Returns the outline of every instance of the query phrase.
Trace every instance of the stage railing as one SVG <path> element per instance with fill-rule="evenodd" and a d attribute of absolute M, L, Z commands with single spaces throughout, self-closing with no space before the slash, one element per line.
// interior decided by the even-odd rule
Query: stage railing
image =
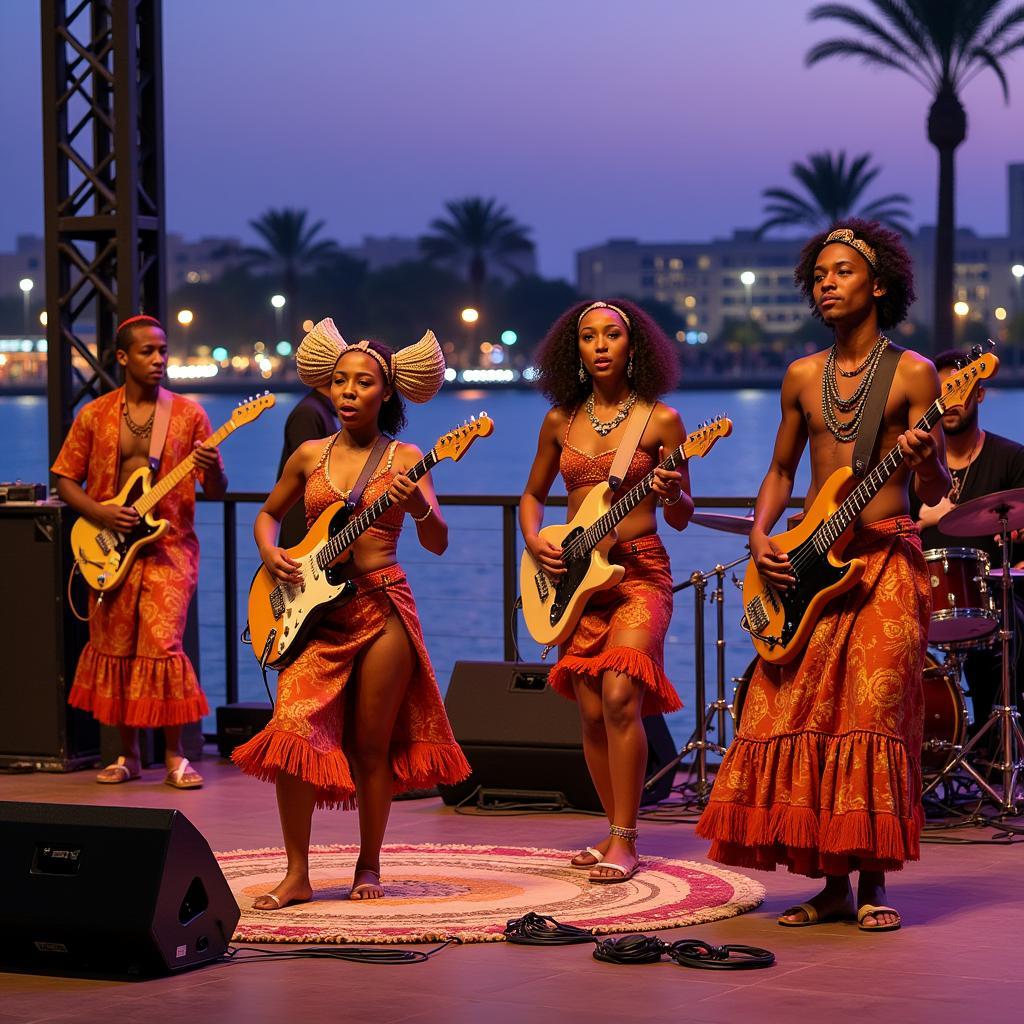
<path fill-rule="evenodd" d="M 199 494 L 199 500 L 207 504 L 224 504 L 222 518 L 224 566 L 223 608 L 224 622 L 225 696 L 227 703 L 237 702 L 239 698 L 239 636 L 242 628 L 238 612 L 238 546 L 237 542 L 238 510 L 239 505 L 261 505 L 268 495 L 260 492 L 228 492 L 223 499 L 210 500 Z M 517 649 L 517 618 L 515 610 L 518 593 L 518 495 L 447 494 L 438 496 L 441 506 L 501 510 L 501 562 L 503 625 L 503 648 L 505 660 L 514 660 Z M 738 496 L 702 496 L 694 498 L 697 509 L 752 509 L 755 498 Z M 565 507 L 568 499 L 564 495 L 549 497 L 548 507 Z"/>

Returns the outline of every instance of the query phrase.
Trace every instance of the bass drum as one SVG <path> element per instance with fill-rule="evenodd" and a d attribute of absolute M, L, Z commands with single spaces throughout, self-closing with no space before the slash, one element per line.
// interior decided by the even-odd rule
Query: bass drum
<path fill-rule="evenodd" d="M 941 663 L 929 652 L 926 657 L 923 679 L 924 705 L 924 724 L 921 762 L 923 774 L 927 776 L 938 774 L 949 761 L 954 751 L 964 745 L 968 724 L 968 716 L 964 695 L 959 683 L 959 671 Z M 752 676 L 759 659 L 754 658 L 743 675 L 737 679 L 731 710 L 737 733 L 741 729 L 744 705 Z"/>

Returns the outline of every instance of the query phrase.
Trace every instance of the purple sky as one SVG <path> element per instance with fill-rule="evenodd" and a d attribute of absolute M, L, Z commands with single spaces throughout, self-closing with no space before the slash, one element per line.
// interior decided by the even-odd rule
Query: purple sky
<path fill-rule="evenodd" d="M 329 0 L 164 0 L 167 224 L 188 237 L 210 234 L 250 235 L 246 222 L 272 204 L 308 207 L 344 245 L 358 242 L 363 234 L 419 234 L 448 198 L 493 194 L 534 231 L 542 273 L 573 276 L 572 251 L 617 235 L 657 240 L 706 238 L 759 222 L 763 187 L 787 184 L 789 163 L 821 148 L 871 151 L 884 168 L 878 188 L 912 195 L 914 223 L 933 221 L 937 160 L 924 135 L 928 96 L 911 78 L 845 61 L 804 69 L 803 53 L 832 30 L 807 22 L 804 0 L 635 0 L 516 0 L 515 4 L 469 0 L 341 2 Z M 0 206 L 0 248 L 11 248 L 15 234 L 42 231 L 39 33 L 36 0 L 5 0 L 0 6 L 0 120 L 4 141 L 0 165 L 6 200 Z M 1012 105 L 1004 106 L 993 74 L 984 74 L 965 91 L 970 136 L 958 155 L 958 221 L 990 234 L 1006 231 L 1006 163 L 1024 159 L 1024 57 L 1023 53 L 1008 62 Z"/>

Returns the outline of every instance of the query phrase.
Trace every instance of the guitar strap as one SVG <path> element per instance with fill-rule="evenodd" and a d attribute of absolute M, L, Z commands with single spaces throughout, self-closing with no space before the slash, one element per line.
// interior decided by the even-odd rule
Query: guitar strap
<path fill-rule="evenodd" d="M 637 400 L 628 420 L 626 430 L 619 445 L 609 473 L 609 484 L 613 492 L 617 492 L 626 476 L 635 453 L 654 408 L 653 404 Z"/>
<path fill-rule="evenodd" d="M 158 393 L 151 436 L 148 461 L 151 472 L 155 478 L 168 432 L 173 397 L 171 392 L 160 386 Z"/>
<path fill-rule="evenodd" d="M 866 474 L 871 462 L 884 410 L 899 359 L 905 349 L 889 342 L 879 358 L 874 381 L 867 397 L 863 417 L 857 434 L 852 465 L 855 477 L 862 479 Z"/>
<path fill-rule="evenodd" d="M 353 508 L 358 505 L 366 485 L 375 471 L 389 445 L 393 439 L 384 434 L 381 434 L 370 452 L 358 478 L 350 493 L 348 501 Z"/>

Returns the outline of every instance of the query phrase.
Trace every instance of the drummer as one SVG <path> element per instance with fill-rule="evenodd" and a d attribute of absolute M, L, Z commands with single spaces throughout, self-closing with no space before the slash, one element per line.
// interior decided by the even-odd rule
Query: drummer
<path fill-rule="evenodd" d="M 941 531 L 941 519 L 955 507 L 970 500 L 1000 491 L 1024 487 L 1024 445 L 980 428 L 979 409 L 985 398 L 985 389 L 980 383 L 962 406 L 952 408 L 943 415 L 941 425 L 945 438 L 946 461 L 953 484 L 949 494 L 935 506 L 922 506 L 914 488 L 910 488 L 911 512 L 921 529 L 922 546 L 926 551 L 945 548 L 973 548 L 986 552 L 994 570 L 1002 567 L 1001 546 L 998 536 L 957 537 Z M 985 723 L 1000 685 L 1000 654 L 994 631 L 991 645 L 969 652 L 964 671 L 973 706 L 975 730 Z M 1015 599 L 1016 691 L 1019 706 L 1024 680 L 1024 602 L 1018 585 Z M 970 358 L 957 350 L 940 353 L 934 360 L 942 384 L 970 362 Z M 1024 568 L 1024 531 L 1018 530 L 1011 545 L 1011 565 Z M 999 580 L 989 579 L 990 590 L 998 594 Z"/>

